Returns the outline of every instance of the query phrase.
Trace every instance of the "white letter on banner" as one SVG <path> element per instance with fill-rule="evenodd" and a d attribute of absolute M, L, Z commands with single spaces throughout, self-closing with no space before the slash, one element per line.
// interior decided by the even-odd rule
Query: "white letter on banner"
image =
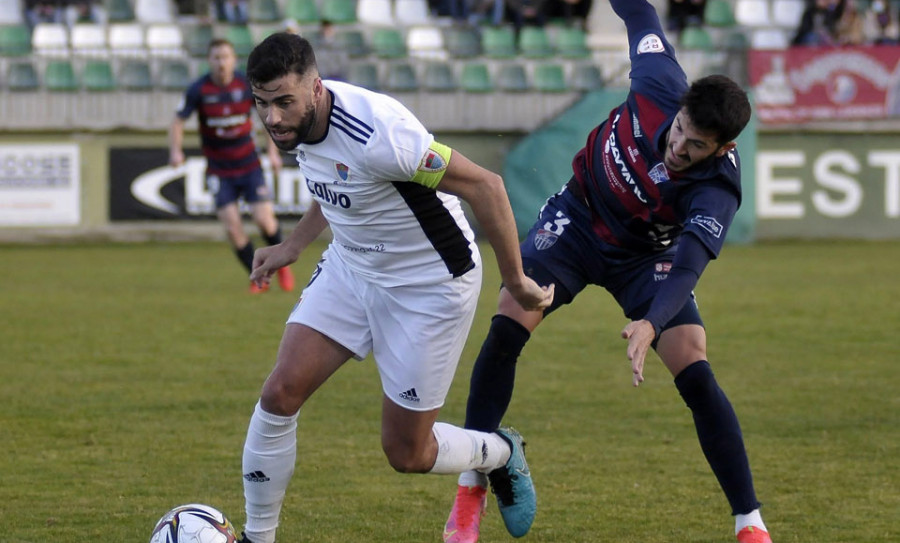
<path fill-rule="evenodd" d="M 896 218 L 900 217 L 900 153 L 893 151 L 874 151 L 869 153 L 868 159 L 870 166 L 880 166 L 885 168 L 885 213 L 887 218 Z"/>
<path fill-rule="evenodd" d="M 855 178 L 842 174 L 838 169 L 858 175 L 860 168 L 859 162 L 851 153 L 842 150 L 826 151 L 816 159 L 814 165 L 814 177 L 820 186 L 830 190 L 844 195 L 844 198 L 834 198 L 827 190 L 815 190 L 812 194 L 812 201 L 815 207 L 822 215 L 835 218 L 851 216 L 859 210 L 864 193 Z"/>
<path fill-rule="evenodd" d="M 757 216 L 764 219 L 771 218 L 802 218 L 804 214 L 804 207 L 802 202 L 793 202 L 777 203 L 773 200 L 776 195 L 800 195 L 802 188 L 802 181 L 797 178 L 775 178 L 773 172 L 776 167 L 788 167 L 799 168 L 805 164 L 805 154 L 801 151 L 759 151 L 757 156 L 756 204 L 757 208 Z"/>

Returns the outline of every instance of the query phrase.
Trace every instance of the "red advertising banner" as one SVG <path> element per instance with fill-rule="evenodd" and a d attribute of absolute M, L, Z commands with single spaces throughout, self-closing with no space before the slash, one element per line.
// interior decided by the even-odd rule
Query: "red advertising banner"
<path fill-rule="evenodd" d="M 786 50 L 749 51 L 750 81 L 756 103 L 756 112 L 760 121 L 766 124 L 799 123 L 803 122 L 878 119 L 900 115 L 900 46 L 860 46 L 856 47 L 797 47 Z"/>

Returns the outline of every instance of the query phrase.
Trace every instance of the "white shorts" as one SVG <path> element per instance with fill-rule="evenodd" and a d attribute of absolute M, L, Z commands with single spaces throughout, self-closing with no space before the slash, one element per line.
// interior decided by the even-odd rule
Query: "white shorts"
<path fill-rule="evenodd" d="M 453 378 L 472 323 L 481 288 L 482 270 L 479 265 L 462 276 L 439 284 L 405 286 L 385 288 L 370 282 L 350 270 L 333 248 L 328 247 L 287 322 L 303 324 L 316 330 L 347 348 L 361 361 L 372 351 L 380 375 L 384 394 L 397 404 L 409 410 L 425 411 L 442 407 Z"/>

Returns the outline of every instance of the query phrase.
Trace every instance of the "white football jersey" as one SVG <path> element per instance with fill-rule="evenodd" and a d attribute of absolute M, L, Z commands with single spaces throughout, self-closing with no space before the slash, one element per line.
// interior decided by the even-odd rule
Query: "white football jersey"
<path fill-rule="evenodd" d="M 356 272 L 384 286 L 437 283 L 459 276 L 481 262 L 474 236 L 457 197 L 433 189 L 449 157 L 449 149 L 440 145 L 411 112 L 395 99 L 350 84 L 328 80 L 324 85 L 334 98 L 326 136 L 317 142 L 300 144 L 294 152 L 310 192 L 319 204 L 333 232 L 335 251 Z"/>

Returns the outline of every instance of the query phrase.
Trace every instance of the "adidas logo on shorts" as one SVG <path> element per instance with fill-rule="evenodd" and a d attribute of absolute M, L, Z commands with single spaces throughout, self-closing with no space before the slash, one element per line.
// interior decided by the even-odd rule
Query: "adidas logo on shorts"
<path fill-rule="evenodd" d="M 416 392 L 415 387 L 410 389 L 398 395 L 402 400 L 414 402 L 419 402 L 420 400 Z"/>

